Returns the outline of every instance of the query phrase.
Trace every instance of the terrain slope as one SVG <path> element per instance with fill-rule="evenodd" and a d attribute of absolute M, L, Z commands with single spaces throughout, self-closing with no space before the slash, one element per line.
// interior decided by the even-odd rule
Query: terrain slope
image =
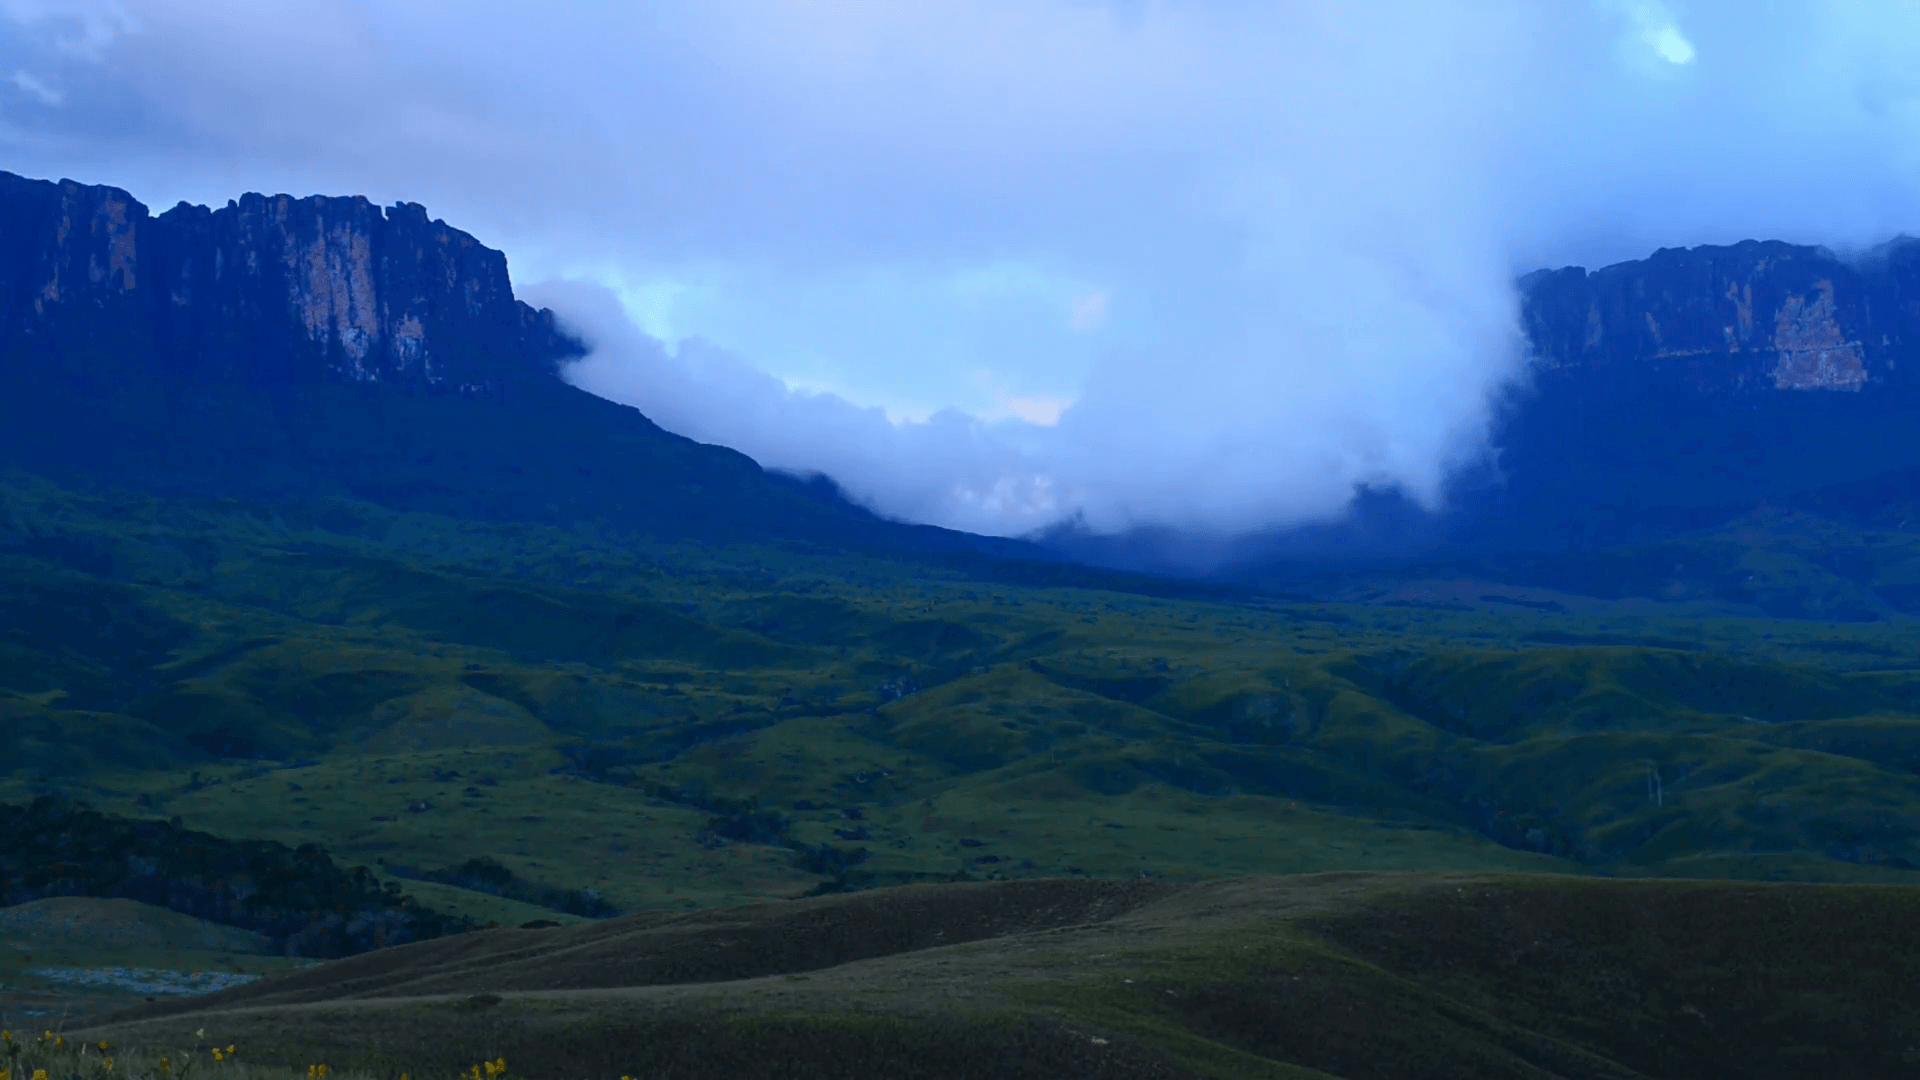
<path fill-rule="evenodd" d="M 1052 880 L 896 887 L 843 896 L 679 915 L 649 914 L 560 929 L 487 931 L 383 950 L 190 1001 L 159 1003 L 107 1018 L 84 1036 L 133 1044 L 192 1045 L 196 1029 L 259 1060 L 420 1075 L 502 1056 L 523 1077 L 1153 1077 L 1530 1078 L 1910 1077 L 1920 1065 L 1920 888 L 1584 879 L 1537 875 L 1335 873 L 1176 885 Z"/>

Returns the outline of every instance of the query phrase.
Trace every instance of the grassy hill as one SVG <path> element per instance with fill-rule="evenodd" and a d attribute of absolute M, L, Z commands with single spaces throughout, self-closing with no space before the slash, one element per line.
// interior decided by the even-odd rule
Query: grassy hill
<path fill-rule="evenodd" d="M 1208 600 L 1101 589 L 1010 584 L 998 568 L 766 548 L 661 544 L 581 529 L 465 522 L 336 500 L 273 505 L 82 495 L 16 475 L 0 509 L 0 800 L 59 792 L 129 816 L 166 817 L 219 836 L 318 845 L 389 880 L 425 881 L 486 855 L 521 880 L 520 895 L 595 895 L 621 910 L 695 908 L 902 882 L 1061 876 L 1177 880 L 1325 870 L 1473 870 L 1901 882 L 1920 864 L 1920 679 L 1912 621 L 1824 622 L 1614 606 L 1580 614 L 1523 607 L 1294 602 L 1252 592 Z"/>
<path fill-rule="evenodd" d="M 237 1045 L 250 1067 L 327 1065 L 352 1075 L 452 1075 L 477 1059 L 504 1060 L 512 1076 L 773 1077 L 1438 1078 L 1605 1078 L 1906 1077 L 1920 1066 L 1919 890 L 1858 886 L 1600 880 L 1549 875 L 1339 873 L 1185 884 L 1050 881 L 923 885 L 691 915 L 648 914 L 562 929 L 493 931 L 384 950 L 196 999 L 143 1006 L 84 1031 L 83 1039 L 144 1046 Z"/>

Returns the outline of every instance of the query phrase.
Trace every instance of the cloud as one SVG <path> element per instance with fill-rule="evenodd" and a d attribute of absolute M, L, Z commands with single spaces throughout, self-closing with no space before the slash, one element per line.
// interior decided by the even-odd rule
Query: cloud
<path fill-rule="evenodd" d="M 638 329 L 613 291 L 591 282 L 552 281 L 520 290 L 530 300 L 563 313 L 563 326 L 591 346 L 591 354 L 564 372 L 569 381 L 600 396 L 641 406 L 662 427 L 697 440 L 733 446 L 768 467 L 799 473 L 860 478 L 850 492 L 862 502 L 901 518 L 1016 533 L 1057 520 L 1061 509 L 1037 463 L 976 418 L 948 409 L 921 421 L 895 422 L 880 408 L 857 406 L 834 394 L 796 390 L 726 350 L 694 338 L 671 347 Z"/>
<path fill-rule="evenodd" d="M 10 80 L 14 86 L 41 104 L 48 106 L 58 106 L 63 100 L 63 95 L 26 71 L 15 71 Z"/>
<path fill-rule="evenodd" d="M 1640 45 L 1645 47 L 1658 60 L 1675 65 L 1691 64 L 1696 55 L 1696 50 L 1680 28 L 1672 12 L 1663 4 L 1650 0 L 1632 0 L 1619 8 L 1637 31 Z"/>
<path fill-rule="evenodd" d="M 1288 0 L 714 0 L 702 4 L 525 6 L 500 0 L 127 0 L 0 0 L 0 71 L 21 71 L 64 95 L 60 109 L 7 110 L 0 143 L 13 170 L 123 184 L 153 203 L 223 200 L 242 189 L 320 191 L 413 200 L 509 252 L 517 281 L 568 280 L 549 299 L 601 345 L 574 377 L 695 437 L 731 444 L 777 467 L 824 470 L 881 511 L 1003 533 L 1069 514 L 1105 529 L 1155 523 L 1226 533 L 1335 513 L 1358 483 L 1389 483 L 1434 500 L 1450 468 L 1480 452 L 1489 401 L 1524 365 L 1512 280 L 1539 265 L 1601 265 L 1668 246 L 1768 237 L 1849 247 L 1920 227 L 1919 9 L 1896 0 L 1571 0 Z"/>
<path fill-rule="evenodd" d="M 988 415 L 985 419 L 1016 418 L 1031 425 L 1050 427 L 1058 424 L 1062 415 L 1073 403 L 1071 399 L 1048 397 L 1037 397 L 1023 398 L 1009 397 L 1004 399 L 999 409 Z"/>
<path fill-rule="evenodd" d="M 1106 292 L 1095 292 L 1075 297 L 1071 303 L 1070 322 L 1074 329 L 1083 331 L 1095 329 L 1106 319 L 1109 297 Z"/>

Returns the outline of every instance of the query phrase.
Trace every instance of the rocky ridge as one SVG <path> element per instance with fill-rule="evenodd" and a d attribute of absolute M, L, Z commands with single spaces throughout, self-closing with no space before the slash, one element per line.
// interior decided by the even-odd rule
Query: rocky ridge
<path fill-rule="evenodd" d="M 172 374 L 261 385 L 380 382 L 461 395 L 491 395 L 529 376 L 550 376 L 558 361 L 583 350 L 558 330 L 552 314 L 514 300 L 505 256 L 407 202 L 382 209 L 364 198 L 248 194 L 217 209 L 183 203 L 157 216 L 121 188 L 33 180 L 0 171 L 0 354 L 24 355 L 23 362 L 67 368 L 90 377 Z"/>
<path fill-rule="evenodd" d="M 1823 248 L 1751 240 L 1730 246 L 1663 249 L 1646 258 L 1589 272 L 1580 266 L 1538 271 L 1522 279 L 1522 319 L 1541 377 L 1550 381 L 1583 381 L 1594 394 L 1613 395 L 1649 390 L 1711 395 L 1748 395 L 1770 391 L 1862 392 L 1915 382 L 1909 353 L 1920 344 L 1920 243 L 1903 237 L 1850 262 Z"/>

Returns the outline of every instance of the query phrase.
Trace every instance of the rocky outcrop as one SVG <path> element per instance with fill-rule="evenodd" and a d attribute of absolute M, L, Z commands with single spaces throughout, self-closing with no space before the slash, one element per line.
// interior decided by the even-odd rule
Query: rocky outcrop
<path fill-rule="evenodd" d="M 1844 261 L 1825 249 L 1751 240 L 1734 246 L 1660 250 L 1649 258 L 1589 272 L 1579 267 L 1537 272 L 1523 280 L 1523 323 L 1536 352 L 1538 377 L 1549 383 L 1580 384 L 1585 393 L 1608 399 L 1650 392 L 1713 396 L 1740 396 L 1782 391 L 1856 393 L 1915 383 L 1909 352 L 1920 346 L 1920 243 L 1903 237 L 1854 262 Z"/>
<path fill-rule="evenodd" d="M 398 384 L 428 391 L 485 396 L 526 377 L 550 377 L 557 362 L 582 350 L 556 329 L 552 315 L 514 300 L 504 255 L 407 202 L 383 209 L 360 197 L 342 198 L 247 195 L 218 209 L 182 204 L 156 217 L 124 190 L 65 181 L 51 184 L 0 172 L 0 357 L 11 363 L 60 366 L 94 379 L 180 373 L 274 386 L 325 382 Z"/>

